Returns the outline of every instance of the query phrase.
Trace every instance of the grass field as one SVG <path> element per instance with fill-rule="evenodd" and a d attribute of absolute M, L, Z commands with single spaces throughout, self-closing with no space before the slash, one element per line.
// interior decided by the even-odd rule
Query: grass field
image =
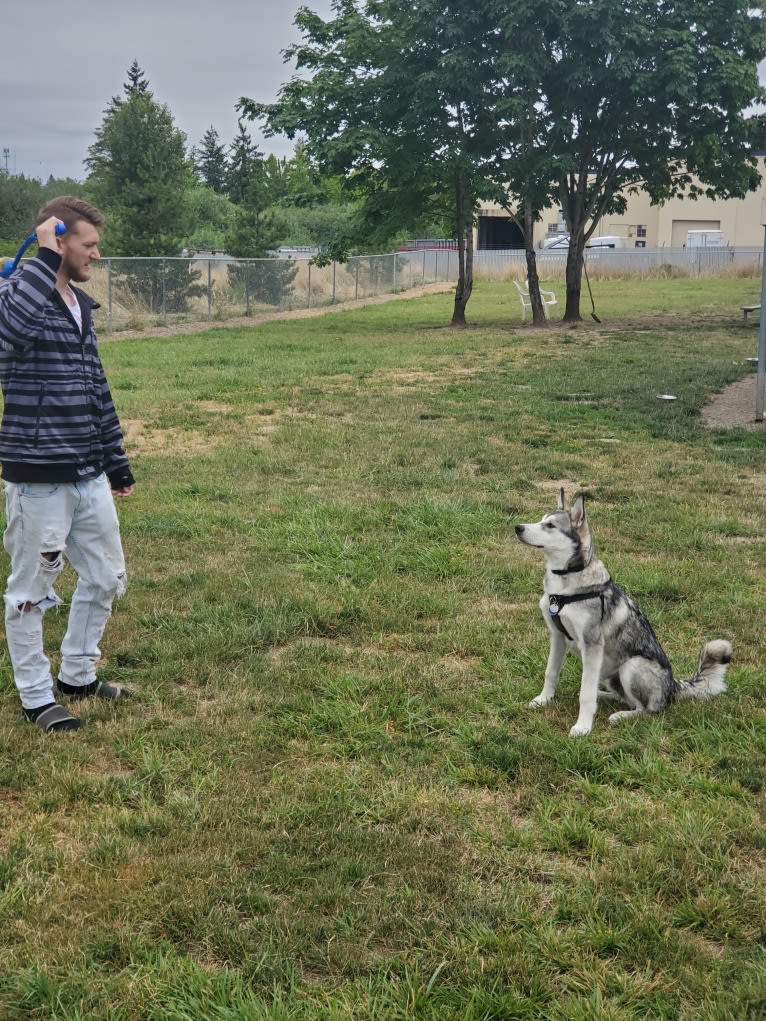
<path fill-rule="evenodd" d="M 289 1019 L 631 1021 L 739 1021 L 766 1017 L 766 718 L 764 714 L 764 438 L 762 430 L 707 431 L 699 414 L 709 395 L 748 372 L 759 331 L 742 326 L 739 306 L 758 298 L 757 280 L 599 281 L 593 291 L 602 325 L 524 329 L 509 285 L 480 283 L 468 307 L 469 329 L 450 330 L 451 296 L 439 295 L 298 321 L 102 345 L 139 485 L 119 506 L 131 583 L 107 628 L 102 675 L 137 691 L 130 703 L 88 706 L 81 732 L 47 736 L 22 721 L 6 655 L 0 663 L 0 1018 L 66 1021 L 285 1021 Z M 703 640 L 723 636 L 735 644 L 729 693 L 709 704 L 682 702 L 664 716 L 609 727 L 602 707 L 590 738 L 567 737 L 577 713 L 578 669 L 568 663 L 556 704 L 538 713 L 526 707 L 541 686 L 548 642 L 538 608 L 542 563 L 513 539 L 513 523 L 534 520 L 553 504 L 558 485 L 585 493 L 600 555 L 651 619 L 680 677 L 689 676 Z M 49 614 L 45 621 L 53 662 L 66 616 Z"/>

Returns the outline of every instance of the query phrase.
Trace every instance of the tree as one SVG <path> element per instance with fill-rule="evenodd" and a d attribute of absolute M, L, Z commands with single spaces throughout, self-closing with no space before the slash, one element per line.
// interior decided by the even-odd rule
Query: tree
<path fill-rule="evenodd" d="M 130 291 L 141 296 L 148 310 L 184 311 L 189 298 L 195 294 L 195 280 L 199 275 L 190 263 L 161 261 L 156 257 L 180 255 L 183 239 L 188 233 L 188 194 L 194 183 L 193 166 L 186 154 L 186 136 L 175 125 L 169 108 L 155 101 L 141 70 L 134 61 L 124 88 L 125 98 L 113 97 L 105 112 L 104 119 L 89 150 L 86 165 L 91 172 L 86 185 L 94 201 L 105 213 L 108 225 L 103 246 L 106 253 L 127 257 L 151 257 L 158 260 L 138 267 L 132 264 L 120 274 Z"/>
<path fill-rule="evenodd" d="M 200 184 L 192 189 L 189 193 L 187 201 L 189 232 L 184 238 L 184 248 L 189 249 L 225 250 L 227 237 L 233 226 L 237 208 L 225 195 L 217 193 L 208 187 Z"/>
<path fill-rule="evenodd" d="M 376 241 L 367 222 L 362 222 L 359 212 L 359 203 L 345 186 L 343 177 L 324 170 L 311 157 L 300 142 L 296 147 L 293 157 L 280 159 L 270 155 L 265 161 L 265 168 L 271 200 L 278 213 L 279 222 L 284 228 L 284 242 L 319 248 L 317 259 L 322 262 L 345 261 L 349 255 L 367 248 Z"/>
<path fill-rule="evenodd" d="M 570 238 L 566 272 L 566 320 L 579 320 L 584 246 L 604 214 L 624 211 L 628 191 L 645 189 L 655 202 L 683 192 L 724 198 L 742 196 L 759 185 L 754 151 L 761 138 L 758 121 L 746 112 L 766 95 L 758 83 L 757 64 L 766 54 L 766 32 L 763 15 L 745 0 L 632 0 L 627 4 L 610 0 L 556 0 L 542 5 L 521 0 L 509 6 L 499 26 L 507 40 L 524 38 L 523 65 L 533 70 L 527 94 L 535 109 L 526 146 L 527 168 L 539 180 L 547 181 L 549 202 L 562 208 Z M 515 188 L 527 188 L 531 177 L 515 172 L 508 177 Z M 519 149 L 511 149 L 510 165 L 519 157 Z"/>
<path fill-rule="evenodd" d="M 225 147 L 220 141 L 218 133 L 212 125 L 206 132 L 201 141 L 199 146 L 192 149 L 192 159 L 199 177 L 204 184 L 215 192 L 222 195 L 226 190 L 226 183 L 228 168 L 228 162 Z"/>
<path fill-rule="evenodd" d="M 265 258 L 270 257 L 275 247 L 281 242 L 282 228 L 258 188 L 254 183 L 248 201 L 236 208 L 233 222 L 227 234 L 226 241 L 226 252 L 236 258 Z"/>
<path fill-rule="evenodd" d="M 257 147 L 253 142 L 241 118 L 238 122 L 238 131 L 229 148 L 229 157 L 226 178 L 226 190 L 231 200 L 237 205 L 244 205 L 252 195 L 252 190 L 257 181 L 262 189 L 265 183 L 262 171 L 263 165 L 263 158 Z"/>
<path fill-rule="evenodd" d="M 276 104 L 260 104 L 244 98 L 238 104 L 245 116 L 264 119 L 267 132 L 305 133 L 308 153 L 363 193 L 370 222 L 405 223 L 451 197 L 452 227 L 461 251 L 453 323 L 462 325 L 472 285 L 472 227 L 477 198 L 503 194 L 524 226 L 531 291 L 537 283 L 532 231 L 543 210 L 551 204 L 562 207 L 571 239 L 567 264 L 566 320 L 579 319 L 584 249 L 601 216 L 624 209 L 627 190 L 645 188 L 654 202 L 683 191 L 721 197 L 741 196 L 758 184 L 755 162 L 756 120 L 745 112 L 766 96 L 757 79 L 757 64 L 766 54 L 765 18 L 745 0 L 555 0 L 542 4 L 526 0 L 483 0 L 482 5 L 459 0 L 333 0 L 334 17 L 326 22 L 305 8 L 295 18 L 304 40 L 285 52 L 310 79 L 294 78 L 282 88 Z"/>
<path fill-rule="evenodd" d="M 38 210 L 51 198 L 65 194 L 79 196 L 83 195 L 84 187 L 82 183 L 71 179 L 58 179 L 51 177 L 43 184 L 39 179 L 18 175 L 0 173 L 0 241 L 7 243 L 9 249 L 15 250 L 19 243 L 33 230 Z"/>
<path fill-rule="evenodd" d="M 271 208 L 271 182 L 267 163 L 252 141 L 241 119 L 238 133 L 231 147 L 231 158 L 229 168 L 229 196 L 237 208 L 227 240 L 227 252 L 237 258 L 265 258 L 278 243 L 281 229 Z"/>
<path fill-rule="evenodd" d="M 272 259 L 273 250 L 279 245 L 284 228 L 271 206 L 270 183 L 266 162 L 250 142 L 249 136 L 240 121 L 240 132 L 233 148 L 232 166 L 239 170 L 235 188 L 239 193 L 233 225 L 226 238 L 226 252 L 238 259 L 249 260 L 229 266 L 229 279 L 234 286 L 241 286 L 245 291 L 247 309 L 251 299 L 282 307 L 289 292 L 291 283 L 297 272 L 297 265 Z"/>
<path fill-rule="evenodd" d="M 0 174 L 0 239 L 11 247 L 16 246 L 33 228 L 37 210 L 44 204 L 42 200 L 42 186 L 39 180 L 27 178 L 23 175 L 12 175 Z"/>
<path fill-rule="evenodd" d="M 128 80 L 123 86 L 125 94 L 130 98 L 137 95 L 146 95 L 151 98 L 151 93 L 149 90 L 149 83 L 145 75 L 135 58 L 127 72 Z M 115 102 L 119 105 L 122 101 L 117 99 Z"/>
<path fill-rule="evenodd" d="M 327 203 L 306 208 L 294 206 L 279 207 L 279 218 L 284 227 L 284 243 L 313 247 L 320 250 L 322 262 L 346 261 L 350 255 L 356 254 L 364 247 L 362 242 L 367 238 L 358 220 L 357 211 L 352 203 Z"/>
<path fill-rule="evenodd" d="M 178 254 L 186 229 L 186 195 L 193 182 L 193 169 L 185 150 L 186 137 L 175 125 L 169 108 L 155 101 L 141 70 L 134 63 L 129 72 L 129 80 L 124 87 L 125 99 L 113 98 L 96 133 L 96 140 L 89 149 L 86 164 L 89 170 L 88 189 L 96 202 L 108 216 L 109 228 L 105 246 L 110 252 L 124 256 L 169 256 Z"/>
<path fill-rule="evenodd" d="M 286 57 L 314 75 L 309 80 L 294 78 L 282 88 L 276 104 L 259 104 L 243 97 L 238 106 L 246 117 L 265 120 L 267 133 L 306 134 L 306 150 L 332 173 L 349 174 L 349 185 L 365 198 L 365 210 L 373 222 L 385 218 L 391 230 L 424 216 L 450 196 L 451 233 L 459 242 L 459 271 L 451 323 L 465 325 L 465 311 L 473 286 L 473 223 L 477 201 L 488 189 L 488 156 L 497 146 L 497 126 L 494 116 L 495 97 L 486 65 L 494 31 L 492 17 L 470 0 L 453 0 L 448 5 L 438 0 L 367 0 L 359 10 L 353 0 L 334 0 L 335 17 L 326 22 L 303 7 L 295 19 L 305 41 L 287 50 Z"/>
<path fill-rule="evenodd" d="M 271 193 L 274 203 L 284 207 L 316 208 L 329 204 L 343 204 L 344 182 L 342 176 L 330 173 L 313 159 L 302 142 L 298 142 L 292 157 L 279 159 L 272 155 L 266 157 L 265 163 Z"/>

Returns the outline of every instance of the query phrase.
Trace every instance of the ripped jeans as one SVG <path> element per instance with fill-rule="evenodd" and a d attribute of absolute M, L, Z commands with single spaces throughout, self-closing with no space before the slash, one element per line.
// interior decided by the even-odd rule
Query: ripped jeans
<path fill-rule="evenodd" d="M 2 542 L 12 562 L 5 595 L 5 630 L 15 681 L 24 708 L 35 709 L 54 701 L 51 668 L 43 647 L 43 615 L 48 608 L 62 604 L 52 587 L 64 567 L 64 554 L 79 576 L 71 603 L 67 630 L 61 645 L 60 680 L 70 685 L 85 686 L 96 680 L 96 665 L 101 655 L 98 645 L 111 612 L 113 599 L 124 592 L 127 581 L 118 520 L 109 481 L 104 474 L 95 479 L 76 483 L 5 483 L 7 525 Z"/>

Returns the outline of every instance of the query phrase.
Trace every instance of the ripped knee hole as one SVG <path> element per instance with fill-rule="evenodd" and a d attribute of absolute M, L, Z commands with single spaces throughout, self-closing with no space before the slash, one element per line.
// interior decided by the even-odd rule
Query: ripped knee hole
<path fill-rule="evenodd" d="M 34 610 L 40 608 L 39 602 L 26 601 L 18 604 L 17 608 L 20 613 L 24 614 L 29 613 Z"/>
<path fill-rule="evenodd" d="M 61 550 L 55 551 L 45 551 L 41 553 L 42 566 L 44 570 L 54 570 L 59 569 L 62 565 L 62 559 Z"/>

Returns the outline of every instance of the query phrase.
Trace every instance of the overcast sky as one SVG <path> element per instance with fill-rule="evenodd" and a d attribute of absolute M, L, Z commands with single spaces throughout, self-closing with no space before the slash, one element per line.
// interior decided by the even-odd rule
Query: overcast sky
<path fill-rule="evenodd" d="M 294 72 L 294 65 L 283 63 L 282 50 L 300 37 L 292 22 L 300 5 L 326 18 L 331 12 L 330 0 L 105 0 L 84 6 L 62 4 L 61 0 L 6 0 L 2 7 L 0 65 L 0 167 L 14 173 L 47 180 L 48 176 L 85 179 L 83 162 L 111 97 L 122 94 L 128 68 L 135 58 L 143 70 L 155 100 L 169 107 L 176 126 L 186 134 L 188 146 L 198 144 L 211 124 L 227 146 L 237 132 L 236 102 L 243 96 L 268 103 Z M 255 123 L 247 127 L 262 152 L 283 155 L 293 152 L 293 144 L 282 138 L 263 140 Z"/>
<path fill-rule="evenodd" d="M 274 100 L 279 89 L 295 73 L 293 65 L 283 63 L 282 50 L 300 37 L 292 22 L 299 7 L 304 5 L 324 18 L 330 16 L 332 0 L 101 0 L 85 7 L 68 5 L 60 0 L 4 0 L 0 25 L 0 168 L 46 181 L 48 177 L 84 179 L 83 161 L 111 97 L 120 95 L 132 60 L 138 60 L 156 100 L 168 106 L 189 147 L 198 144 L 209 127 L 214 125 L 224 145 L 232 141 L 237 129 L 236 102 L 243 96 L 265 102 Z M 256 124 L 247 126 L 262 152 L 289 156 L 294 145 L 284 138 L 263 139 Z"/>

